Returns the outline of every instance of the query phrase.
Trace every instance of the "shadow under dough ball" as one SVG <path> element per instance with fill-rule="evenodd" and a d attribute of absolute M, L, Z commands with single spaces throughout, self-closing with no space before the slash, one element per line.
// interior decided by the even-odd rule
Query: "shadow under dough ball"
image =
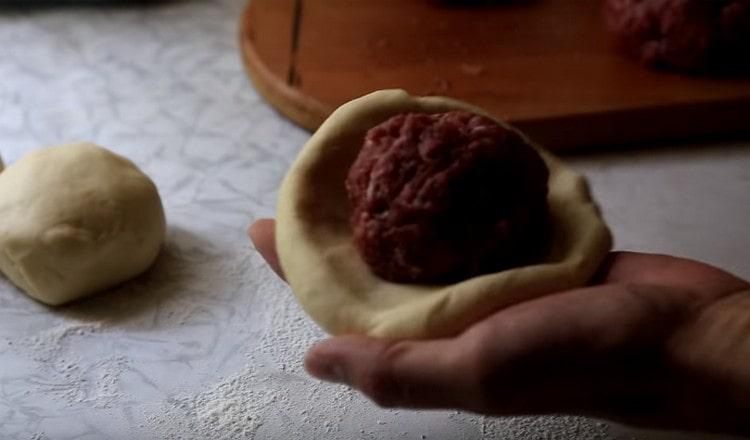
<path fill-rule="evenodd" d="M 450 282 L 529 263 L 541 255 L 546 237 L 548 169 L 539 154 L 516 133 L 485 117 L 465 111 L 453 111 L 439 114 L 409 113 L 395 116 L 368 131 L 363 146 L 346 179 L 346 185 L 353 207 L 352 224 L 355 245 L 374 273 L 387 280 L 399 282 Z"/>
<path fill-rule="evenodd" d="M 615 35 L 620 46 L 644 63 L 650 66 L 692 72 L 712 71 L 747 67 L 750 62 L 750 0 L 605 0 L 604 17 L 607 28 Z"/>

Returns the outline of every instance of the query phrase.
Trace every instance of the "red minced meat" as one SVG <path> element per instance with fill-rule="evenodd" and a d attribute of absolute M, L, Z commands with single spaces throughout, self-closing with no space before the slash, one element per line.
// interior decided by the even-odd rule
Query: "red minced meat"
<path fill-rule="evenodd" d="M 353 207 L 352 222 L 354 242 L 361 255 L 375 274 L 388 281 L 413 283 L 435 283 L 450 282 L 525 264 L 541 256 L 547 236 L 547 198 L 549 173 L 543 159 L 520 135 L 488 118 L 464 111 L 452 111 L 439 114 L 412 113 L 397 115 L 368 131 L 359 155 L 350 170 L 345 183 Z"/>
<path fill-rule="evenodd" d="M 615 35 L 620 45 L 644 63 L 651 66 L 693 72 L 731 69 L 737 67 L 746 67 L 750 61 L 750 0 L 605 0 L 604 17 L 607 28 Z"/>

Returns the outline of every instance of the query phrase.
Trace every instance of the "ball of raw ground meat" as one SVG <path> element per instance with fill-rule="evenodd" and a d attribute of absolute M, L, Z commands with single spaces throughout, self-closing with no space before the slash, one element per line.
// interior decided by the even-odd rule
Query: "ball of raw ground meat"
<path fill-rule="evenodd" d="M 389 281 L 432 283 L 449 282 L 524 264 L 540 256 L 546 239 L 548 170 L 542 158 L 521 136 L 488 118 L 464 111 L 454 111 L 440 114 L 411 113 L 398 115 L 369 130 L 360 153 L 350 170 L 345 183 L 353 207 L 352 224 L 355 245 L 374 273 Z"/>
<path fill-rule="evenodd" d="M 615 34 L 621 46 L 648 65 L 687 71 L 717 70 L 747 65 L 750 60 L 750 0 L 606 0 L 604 15 L 607 28 Z"/>

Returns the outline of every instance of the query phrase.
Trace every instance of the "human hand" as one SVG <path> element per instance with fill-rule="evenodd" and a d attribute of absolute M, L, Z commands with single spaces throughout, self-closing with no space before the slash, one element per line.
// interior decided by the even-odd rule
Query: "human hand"
<path fill-rule="evenodd" d="M 334 337 L 312 346 L 304 363 L 308 373 L 323 380 L 344 383 L 362 391 L 382 407 L 455 408 L 491 415 L 515 415 L 561 413 L 595 416 L 643 426 L 750 434 L 750 284 L 716 268 L 695 261 L 660 255 L 617 252 L 611 254 L 601 269 L 594 285 L 546 296 L 499 310 L 454 337 L 429 340 L 384 340 L 361 336 Z M 274 243 L 274 221 L 261 219 L 250 228 L 249 235 L 270 266 L 283 278 Z"/>

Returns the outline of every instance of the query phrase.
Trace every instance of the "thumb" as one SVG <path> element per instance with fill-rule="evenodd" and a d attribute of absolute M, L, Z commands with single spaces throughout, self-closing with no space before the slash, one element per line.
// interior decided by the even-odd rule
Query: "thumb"
<path fill-rule="evenodd" d="M 443 339 L 424 341 L 390 341 L 360 336 L 344 336 L 329 339 L 317 344 L 310 349 L 305 361 L 305 367 L 310 374 L 320 379 L 349 385 L 363 392 L 380 406 L 389 407 L 450 408 L 469 407 L 471 399 L 480 399 L 475 391 L 478 387 L 470 381 L 477 375 L 471 373 L 468 358 L 464 357 L 454 339 Z"/>

